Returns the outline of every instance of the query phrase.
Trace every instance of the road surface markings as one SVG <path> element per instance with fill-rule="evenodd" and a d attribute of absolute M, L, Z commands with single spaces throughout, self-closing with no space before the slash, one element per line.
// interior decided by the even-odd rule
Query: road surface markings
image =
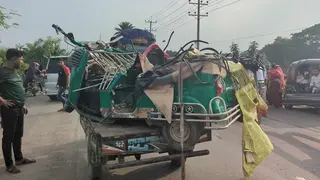
<path fill-rule="evenodd" d="M 296 159 L 300 161 L 308 160 L 312 159 L 309 155 L 303 152 L 303 151 L 296 147 L 290 144 L 283 140 L 271 135 L 269 135 L 269 139 L 270 138 L 272 143 L 276 146 L 275 148 L 281 149 L 283 151 L 289 154 Z"/>
<path fill-rule="evenodd" d="M 295 179 L 296 180 L 307 180 L 305 178 L 296 176 Z"/>

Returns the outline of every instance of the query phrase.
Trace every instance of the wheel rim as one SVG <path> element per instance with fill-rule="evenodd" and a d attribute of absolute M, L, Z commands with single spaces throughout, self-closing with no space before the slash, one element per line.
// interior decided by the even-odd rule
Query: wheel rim
<path fill-rule="evenodd" d="M 169 131 L 170 135 L 174 141 L 179 142 L 181 142 L 180 124 L 179 122 L 178 122 L 172 122 L 172 125 L 171 123 Z M 189 138 L 191 134 L 190 135 L 190 131 L 191 131 L 189 126 L 185 122 L 184 127 L 184 131 L 183 142 L 187 141 Z"/>

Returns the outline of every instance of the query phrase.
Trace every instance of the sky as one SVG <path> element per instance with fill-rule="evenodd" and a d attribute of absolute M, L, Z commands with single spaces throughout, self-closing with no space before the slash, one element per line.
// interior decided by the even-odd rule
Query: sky
<path fill-rule="evenodd" d="M 13 47 L 17 44 L 25 44 L 47 36 L 58 37 L 63 37 L 56 34 L 51 25 L 55 23 L 67 32 L 73 32 L 77 40 L 86 41 L 95 41 L 99 39 L 101 34 L 102 40 L 107 42 L 114 33 L 114 29 L 121 21 L 130 21 L 135 27 L 144 29 L 150 27 L 144 20 L 149 20 L 152 15 L 152 20 L 157 22 L 152 26 L 157 29 L 154 33 L 160 46 L 164 48 L 165 44 L 161 41 L 167 40 L 172 30 L 176 31 L 175 32 L 168 49 L 177 50 L 187 42 L 196 39 L 196 19 L 192 16 L 188 16 L 188 10 L 192 13 L 197 9 L 194 5 L 190 5 L 188 0 L 119 0 L 115 1 L 101 0 L 17 0 L 0 0 L 0 6 L 17 11 L 21 16 L 9 20 L 21 24 L 16 28 L 0 31 L 1 47 Z M 272 43 L 277 36 L 289 37 L 291 33 L 298 32 L 307 27 L 320 23 L 319 12 L 320 0 L 208 0 L 208 6 L 201 6 L 201 14 L 206 14 L 208 11 L 208 17 L 203 17 L 200 22 L 200 39 L 210 42 L 210 45 L 201 45 L 202 48 L 209 46 L 221 51 L 228 52 L 232 42 L 238 43 L 241 51 L 246 50 L 250 42 L 254 40 L 259 43 L 260 48 L 269 43 Z M 67 47 L 63 41 L 63 47 Z M 166 8 L 167 4 L 171 5 Z"/>

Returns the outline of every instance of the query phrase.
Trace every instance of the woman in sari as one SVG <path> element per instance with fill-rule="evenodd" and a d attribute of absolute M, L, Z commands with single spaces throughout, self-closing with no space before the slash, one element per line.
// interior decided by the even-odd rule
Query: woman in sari
<path fill-rule="evenodd" d="M 273 105 L 276 108 L 278 108 L 282 106 L 282 94 L 285 87 L 284 74 L 280 66 L 275 64 L 272 64 L 272 66 L 267 75 L 267 100 L 269 104 L 269 105 Z"/>

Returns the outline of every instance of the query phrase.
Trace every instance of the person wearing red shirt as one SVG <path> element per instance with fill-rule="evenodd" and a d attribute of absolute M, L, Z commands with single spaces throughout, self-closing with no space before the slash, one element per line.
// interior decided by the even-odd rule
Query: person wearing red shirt
<path fill-rule="evenodd" d="M 274 107 L 278 108 L 282 106 L 282 94 L 285 87 L 284 74 L 280 66 L 275 64 L 272 64 L 272 66 L 268 73 L 267 78 L 267 100 L 269 104 L 269 105 L 273 105 Z"/>
<path fill-rule="evenodd" d="M 63 104 L 63 108 L 67 100 L 66 99 L 65 92 L 70 86 L 70 69 L 65 65 L 63 60 L 57 61 L 60 68 L 58 74 L 58 78 L 56 87 L 59 89 L 57 96 L 58 100 L 60 100 Z M 64 111 L 64 108 L 61 109 L 57 111 Z"/>

